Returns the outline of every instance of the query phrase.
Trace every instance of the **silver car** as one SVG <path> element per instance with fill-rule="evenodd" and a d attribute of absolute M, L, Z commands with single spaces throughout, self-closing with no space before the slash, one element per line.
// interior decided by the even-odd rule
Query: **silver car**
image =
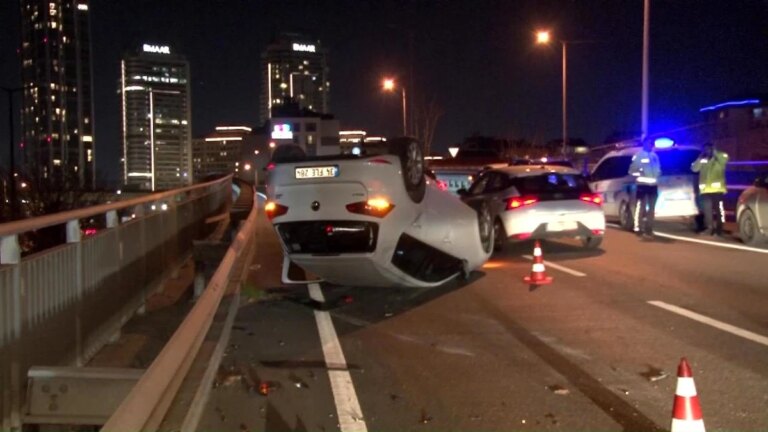
<path fill-rule="evenodd" d="M 740 237 L 745 244 L 756 245 L 765 242 L 768 238 L 768 173 L 763 173 L 757 177 L 753 185 L 743 191 L 738 198 L 737 207 L 737 218 Z"/>
<path fill-rule="evenodd" d="M 500 250 L 506 241 L 560 237 L 579 238 L 585 248 L 596 248 L 601 244 L 605 229 L 605 218 L 602 207 L 602 196 L 592 192 L 585 177 L 573 168 L 550 165 L 522 165 L 488 170 L 479 175 L 468 190 L 459 190 L 462 200 L 477 210 L 486 202 L 494 221 L 495 250 Z"/>

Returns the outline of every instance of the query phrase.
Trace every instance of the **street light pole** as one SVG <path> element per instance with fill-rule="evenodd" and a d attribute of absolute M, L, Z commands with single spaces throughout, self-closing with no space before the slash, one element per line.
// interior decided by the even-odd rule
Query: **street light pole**
<path fill-rule="evenodd" d="M 650 0 L 644 0 L 644 13 L 643 36 L 642 74 L 642 88 L 641 117 L 641 141 L 646 139 L 648 132 L 648 104 L 649 100 L 648 96 L 649 88 L 649 70 L 648 66 L 649 60 L 649 30 L 650 8 Z"/>
<path fill-rule="evenodd" d="M 561 41 L 562 47 L 562 142 L 562 152 L 564 157 L 567 156 L 567 84 L 567 45 L 565 41 Z"/>
<path fill-rule="evenodd" d="M 16 189 L 15 166 L 15 153 L 14 132 L 13 109 L 13 94 L 24 89 L 22 88 L 14 88 L 0 87 L 8 95 L 9 129 L 9 175 L 11 220 L 15 220 L 18 214 L 18 206 Z"/>

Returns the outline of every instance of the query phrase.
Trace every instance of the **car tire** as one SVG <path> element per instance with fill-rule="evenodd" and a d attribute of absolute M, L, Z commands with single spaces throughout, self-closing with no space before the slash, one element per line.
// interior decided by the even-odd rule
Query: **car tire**
<path fill-rule="evenodd" d="M 493 252 L 495 241 L 494 223 L 487 203 L 483 202 L 477 212 L 478 216 L 478 226 L 481 245 L 485 253 L 489 254 Z"/>
<path fill-rule="evenodd" d="M 494 223 L 494 252 L 502 252 L 506 243 L 507 237 L 503 224 L 500 219 L 497 218 Z"/>
<path fill-rule="evenodd" d="M 629 203 L 625 201 L 622 201 L 619 208 L 619 223 L 622 228 L 628 231 L 632 232 L 634 229 L 634 223 L 632 213 L 629 207 Z"/>
<path fill-rule="evenodd" d="M 602 236 L 588 236 L 586 237 L 582 237 L 581 240 L 582 246 L 586 249 L 597 249 L 601 245 L 603 238 Z"/>
<path fill-rule="evenodd" d="M 765 241 L 765 237 L 760 233 L 756 218 L 755 217 L 753 212 L 749 209 L 745 209 L 740 216 L 738 221 L 739 235 L 741 239 L 745 244 L 752 245 L 759 245 Z"/>
<path fill-rule="evenodd" d="M 389 153 L 398 157 L 401 163 L 401 170 L 406 191 L 411 199 L 414 203 L 420 203 L 423 199 L 426 191 L 425 168 L 422 148 L 418 141 L 406 138 L 397 138 L 389 141 Z"/>

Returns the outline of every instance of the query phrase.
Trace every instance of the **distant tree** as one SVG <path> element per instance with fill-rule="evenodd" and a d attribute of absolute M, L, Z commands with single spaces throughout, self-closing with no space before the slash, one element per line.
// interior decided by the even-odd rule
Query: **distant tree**
<path fill-rule="evenodd" d="M 434 136 L 437 125 L 440 119 L 444 113 L 444 109 L 433 99 L 419 98 L 415 101 L 414 114 L 414 126 L 413 135 L 418 139 L 423 142 L 425 155 L 430 155 L 431 147 L 434 140 Z"/>

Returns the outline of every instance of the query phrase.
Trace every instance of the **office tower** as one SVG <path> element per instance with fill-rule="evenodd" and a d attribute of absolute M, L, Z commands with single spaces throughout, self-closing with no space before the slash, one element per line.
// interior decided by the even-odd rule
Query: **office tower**
<path fill-rule="evenodd" d="M 272 116 L 272 107 L 282 105 L 287 98 L 295 100 L 301 107 L 320 113 L 328 113 L 328 90 L 330 85 L 325 51 L 319 42 L 303 35 L 291 33 L 282 33 L 270 44 L 262 54 L 262 80 L 260 104 L 260 124 L 264 124 Z"/>
<path fill-rule="evenodd" d="M 184 186 L 192 183 L 191 148 L 191 98 L 189 78 L 189 64 L 183 56 L 173 53 L 169 46 L 148 44 L 143 44 L 139 49 L 125 56 L 121 64 L 121 81 L 123 136 L 123 182 L 126 187 L 143 190 L 166 190 Z"/>
<path fill-rule="evenodd" d="M 21 0 L 22 30 L 22 45 L 21 49 L 23 86 L 22 131 L 23 156 L 28 167 L 51 181 L 61 181 L 65 179 L 68 187 L 94 188 L 95 179 L 95 148 L 90 36 L 88 0 Z M 76 178 L 76 186 L 69 182 Z"/>

